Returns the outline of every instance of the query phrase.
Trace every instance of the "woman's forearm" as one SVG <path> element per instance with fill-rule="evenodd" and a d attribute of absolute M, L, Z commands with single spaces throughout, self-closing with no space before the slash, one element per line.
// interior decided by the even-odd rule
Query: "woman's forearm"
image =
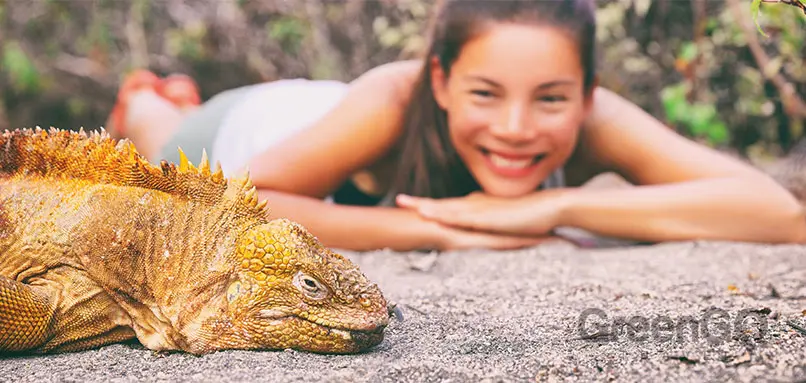
<path fill-rule="evenodd" d="M 333 204 L 314 198 L 266 190 L 258 190 L 259 198 L 267 200 L 271 218 L 288 218 L 301 224 L 319 239 L 327 247 L 349 250 L 360 251 L 388 248 L 399 251 L 405 251 L 421 249 L 431 249 L 439 246 L 439 238 L 433 229 L 434 223 L 425 221 L 414 212 L 395 208 L 349 206 Z"/>
<path fill-rule="evenodd" d="M 803 207 L 787 192 L 771 182 L 733 178 L 722 178 L 661 185 L 644 186 L 607 190 L 568 189 L 561 198 L 563 207 L 558 219 L 559 226 L 578 227 L 601 235 L 653 242 L 696 239 L 780 243 L 794 242 L 801 243 L 806 242 L 806 220 Z"/>

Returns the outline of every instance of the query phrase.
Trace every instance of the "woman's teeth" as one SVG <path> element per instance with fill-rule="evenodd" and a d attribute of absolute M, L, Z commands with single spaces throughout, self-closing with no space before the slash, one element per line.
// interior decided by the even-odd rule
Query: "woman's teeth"
<path fill-rule="evenodd" d="M 531 165 L 535 162 L 535 157 L 520 159 L 511 159 L 505 158 L 493 153 L 489 153 L 488 155 L 492 163 L 496 166 L 504 168 L 522 169 L 527 167 Z"/>

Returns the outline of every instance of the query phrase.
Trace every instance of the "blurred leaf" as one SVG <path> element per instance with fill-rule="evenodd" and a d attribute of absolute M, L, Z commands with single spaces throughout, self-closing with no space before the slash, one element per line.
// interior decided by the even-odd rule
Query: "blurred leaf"
<path fill-rule="evenodd" d="M 79 97 L 72 97 L 67 100 L 67 107 L 70 114 L 75 116 L 80 115 L 87 112 L 89 105 L 85 100 Z"/>
<path fill-rule="evenodd" d="M 711 105 L 699 104 L 693 104 L 689 110 L 690 114 L 688 120 L 692 132 L 696 135 L 703 135 L 707 133 L 708 129 L 711 125 L 711 121 L 715 118 L 716 112 L 715 108 Z"/>
<path fill-rule="evenodd" d="M 681 121 L 688 112 L 688 105 L 686 99 L 687 88 L 684 82 L 664 88 L 661 92 L 661 99 L 668 119 L 672 122 L 676 122 Z"/>
<path fill-rule="evenodd" d="M 752 0 L 751 7 L 751 11 L 754 22 L 757 27 L 758 30 L 763 36 L 768 37 L 764 31 L 762 29 L 759 23 L 758 22 L 758 17 L 760 10 L 760 8 L 761 0 Z"/>
<path fill-rule="evenodd" d="M 392 47 L 396 46 L 403 40 L 403 36 L 402 32 L 398 29 L 395 28 L 391 28 L 386 30 L 379 35 L 379 40 L 383 46 Z"/>
<path fill-rule="evenodd" d="M 680 54 L 679 58 L 687 61 L 691 61 L 695 59 L 698 53 L 698 47 L 694 42 L 688 41 L 683 44 Z"/>
<path fill-rule="evenodd" d="M 705 28 L 707 34 L 710 34 L 718 30 L 720 26 L 719 24 L 719 20 L 713 17 L 709 17 L 707 20 Z"/>
<path fill-rule="evenodd" d="M 730 137 L 729 131 L 727 127 L 724 123 L 720 121 L 715 121 L 708 129 L 708 137 L 711 143 L 717 145 L 727 143 Z"/>
<path fill-rule="evenodd" d="M 279 42 L 284 49 L 289 51 L 293 54 L 298 53 L 302 45 L 302 43 L 307 33 L 306 27 L 301 20 L 287 15 L 267 24 L 268 33 L 269 37 Z"/>
<path fill-rule="evenodd" d="M 34 64 L 15 40 L 4 44 L 2 54 L 2 67 L 4 72 L 6 72 L 14 89 L 19 92 L 30 92 L 38 90 L 41 84 L 39 74 Z"/>
<path fill-rule="evenodd" d="M 168 53 L 172 56 L 194 60 L 199 60 L 206 57 L 206 52 L 202 42 L 207 32 L 207 26 L 200 22 L 190 23 L 182 29 L 173 29 L 168 31 L 165 36 L 165 42 Z"/>

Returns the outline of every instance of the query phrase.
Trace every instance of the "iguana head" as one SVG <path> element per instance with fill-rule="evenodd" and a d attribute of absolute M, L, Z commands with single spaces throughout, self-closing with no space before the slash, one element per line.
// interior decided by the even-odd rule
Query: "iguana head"
<path fill-rule="evenodd" d="M 383 332 L 389 321 L 388 305 L 377 286 L 369 281 L 351 261 L 322 246 L 318 240 L 300 225 L 286 219 L 276 219 L 247 230 L 236 241 L 237 278 L 229 282 L 224 299 L 227 321 L 219 321 L 218 329 L 210 332 L 216 334 L 216 339 L 207 339 L 207 348 L 282 349 L 288 348 L 314 352 L 343 353 L 359 352 L 381 343 Z"/>

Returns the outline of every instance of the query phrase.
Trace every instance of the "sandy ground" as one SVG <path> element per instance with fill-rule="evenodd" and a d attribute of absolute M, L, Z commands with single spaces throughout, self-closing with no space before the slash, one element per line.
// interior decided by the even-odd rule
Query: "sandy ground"
<path fill-rule="evenodd" d="M 387 381 L 392 382 L 467 381 L 756 381 L 785 382 L 806 381 L 806 263 L 806 247 L 713 243 L 672 243 L 653 246 L 583 250 L 563 244 L 549 244 L 530 249 L 504 252 L 470 251 L 424 254 L 395 253 L 382 251 L 360 254 L 348 253 L 383 290 L 388 298 L 398 302 L 405 314 L 403 322 L 393 322 L 382 345 L 363 355 L 331 356 L 289 351 L 248 352 L 230 351 L 199 357 L 182 354 L 161 355 L 145 350 L 137 344 L 114 345 L 87 352 L 51 356 L 0 359 L 0 380 L 14 382 L 273 381 Z M 633 316 L 632 327 L 623 325 Z"/>

